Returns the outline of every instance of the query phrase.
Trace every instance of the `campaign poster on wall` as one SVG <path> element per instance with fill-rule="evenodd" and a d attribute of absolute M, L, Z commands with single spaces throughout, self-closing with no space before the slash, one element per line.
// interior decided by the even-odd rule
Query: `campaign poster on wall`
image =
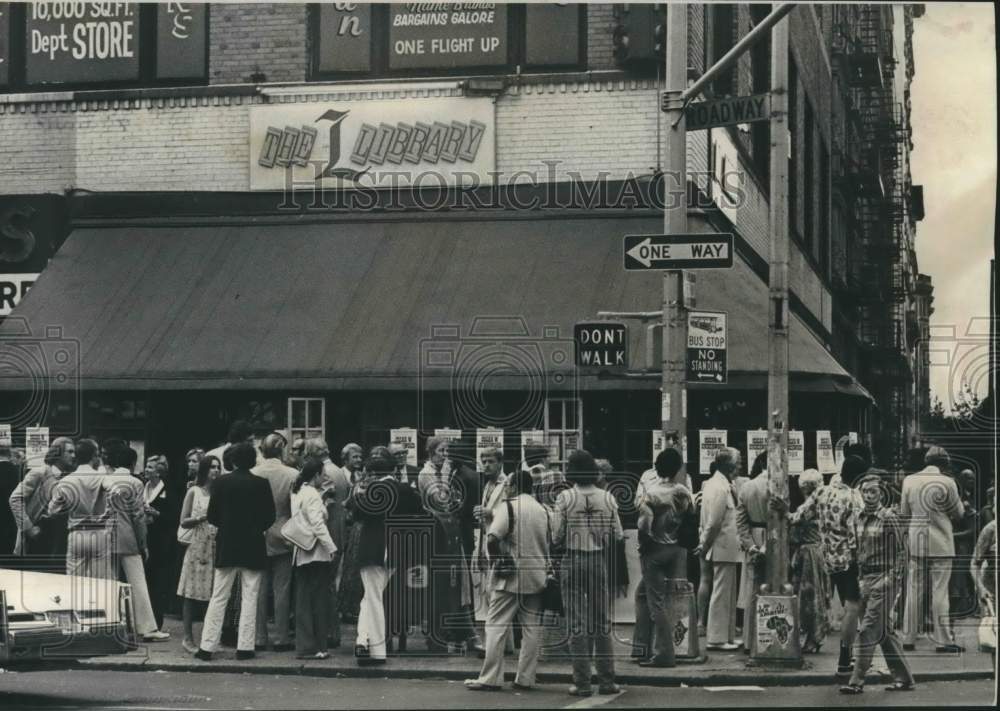
<path fill-rule="evenodd" d="M 398 428 L 390 430 L 390 443 L 403 445 L 407 450 L 407 464 L 414 466 L 418 466 L 417 451 L 417 432 L 415 428 Z"/>
<path fill-rule="evenodd" d="M 752 430 L 747 432 L 747 460 L 745 463 L 745 469 L 749 471 L 757 457 L 763 452 L 766 452 L 768 447 L 768 434 L 767 430 Z"/>
<path fill-rule="evenodd" d="M 525 458 L 525 450 L 528 445 L 540 445 L 549 448 L 549 444 L 546 440 L 544 430 L 527 430 L 521 432 L 521 456 L 522 462 Z"/>
<path fill-rule="evenodd" d="M 820 473 L 825 474 L 831 474 L 837 471 L 831 432 L 824 430 L 818 430 L 816 434 L 817 449 L 816 454 L 817 468 Z"/>
<path fill-rule="evenodd" d="M 788 462 L 788 474 L 794 476 L 800 475 L 804 470 L 804 434 L 802 431 L 790 430 L 788 433 L 788 448 L 787 452 Z"/>
<path fill-rule="evenodd" d="M 482 471 L 482 463 L 481 465 L 482 454 L 486 449 L 493 448 L 503 451 L 504 432 L 502 429 L 486 428 L 482 428 L 476 430 L 476 461 L 478 470 Z"/>
<path fill-rule="evenodd" d="M 28 427 L 26 430 L 26 442 L 25 453 L 29 469 L 44 466 L 44 459 L 50 443 L 48 427 Z"/>
<path fill-rule="evenodd" d="M 711 429 L 709 430 L 699 430 L 699 471 L 704 477 L 709 475 L 710 467 L 716 456 L 721 449 L 727 446 L 728 439 L 728 432 L 725 430 Z"/>
<path fill-rule="evenodd" d="M 668 446 L 672 447 L 676 445 L 675 439 L 671 438 L 670 441 L 665 441 L 664 435 L 662 430 L 652 430 L 652 462 L 654 466 L 657 456 Z M 688 458 L 686 437 L 682 437 L 678 448 L 682 455 L 686 464 Z M 688 473 L 690 477 L 690 470 Z"/>
<path fill-rule="evenodd" d="M 12 447 L 12 433 L 10 424 L 0 424 L 0 446 Z"/>
<path fill-rule="evenodd" d="M 434 430 L 434 436 L 450 442 L 461 439 L 462 435 L 462 431 L 460 429 L 444 428 L 438 428 Z"/>

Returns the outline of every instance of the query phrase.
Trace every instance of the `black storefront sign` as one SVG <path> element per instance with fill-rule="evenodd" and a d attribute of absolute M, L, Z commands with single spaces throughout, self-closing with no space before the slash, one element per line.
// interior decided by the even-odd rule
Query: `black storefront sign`
<path fill-rule="evenodd" d="M 507 64 L 508 21 L 506 5 L 497 3 L 483 9 L 465 10 L 450 10 L 444 5 L 431 4 L 435 9 L 425 12 L 423 4 L 392 4 L 389 15 L 389 69 L 402 69 L 481 67 L 502 66 Z"/>
<path fill-rule="evenodd" d="M 310 32 L 313 57 L 310 78 L 316 80 L 356 77 L 408 76 L 428 74 L 459 75 L 472 70 L 485 73 L 508 73 L 519 67 L 583 69 L 586 55 L 587 17 L 586 5 L 577 4 L 471 3 L 390 3 L 375 4 L 353 3 L 322 3 L 314 6 L 310 14 Z"/>
<path fill-rule="evenodd" d="M 156 73 L 158 78 L 167 79 L 199 79 L 207 76 L 207 57 L 208 5 L 189 2 L 167 2 L 158 5 L 157 23 L 157 52 Z"/>
<path fill-rule="evenodd" d="M 574 324 L 574 336 L 576 359 L 576 366 L 581 367 L 624 368 L 628 366 L 628 334 L 626 324 L 599 321 Z"/>

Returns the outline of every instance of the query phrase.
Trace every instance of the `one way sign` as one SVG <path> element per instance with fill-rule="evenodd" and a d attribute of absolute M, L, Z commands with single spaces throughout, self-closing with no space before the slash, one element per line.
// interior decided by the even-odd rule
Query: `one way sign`
<path fill-rule="evenodd" d="M 624 269 L 629 270 L 667 270 L 731 268 L 733 264 L 733 250 L 734 238 L 732 232 L 712 234 L 651 235 L 627 235 L 624 239 Z"/>

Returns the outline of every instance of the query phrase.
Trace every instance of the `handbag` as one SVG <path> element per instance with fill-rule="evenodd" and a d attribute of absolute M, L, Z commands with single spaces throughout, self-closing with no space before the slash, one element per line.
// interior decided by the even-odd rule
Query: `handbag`
<path fill-rule="evenodd" d="M 507 579 L 515 576 L 517 572 L 516 560 L 507 552 L 505 552 L 494 562 L 493 569 L 493 575 L 499 579 Z M 509 498 L 506 503 L 508 518 L 508 532 L 507 536 L 509 539 L 510 533 L 514 528 L 514 515 L 512 506 Z"/>
<path fill-rule="evenodd" d="M 980 651 L 996 650 L 997 638 L 995 612 L 992 599 L 987 596 L 984 600 L 985 610 L 978 629 L 978 639 Z"/>
<path fill-rule="evenodd" d="M 305 552 L 311 551 L 317 545 L 318 539 L 306 520 L 301 507 L 291 518 L 283 524 L 280 530 L 281 536 L 287 541 L 299 549 Z"/>
<path fill-rule="evenodd" d="M 563 599 L 560 581 L 555 571 L 550 555 L 546 555 L 546 578 L 545 585 L 541 594 L 542 612 L 549 611 L 559 615 L 564 615 L 564 610 Z M 548 513 L 546 513 L 547 533 L 549 545 L 552 541 L 551 524 Z"/>
<path fill-rule="evenodd" d="M 177 542 L 183 545 L 189 545 L 193 541 L 195 529 L 198 527 L 185 528 L 179 524 L 177 532 Z"/>

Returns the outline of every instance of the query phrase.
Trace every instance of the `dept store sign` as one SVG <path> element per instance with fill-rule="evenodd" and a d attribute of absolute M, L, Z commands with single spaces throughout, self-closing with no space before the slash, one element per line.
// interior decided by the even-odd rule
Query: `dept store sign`
<path fill-rule="evenodd" d="M 250 190 L 268 190 L 375 187 L 434 187 L 491 183 L 495 165 L 495 108 L 491 98 L 424 99 L 324 102 L 295 105 L 271 105 L 250 107 Z"/>

